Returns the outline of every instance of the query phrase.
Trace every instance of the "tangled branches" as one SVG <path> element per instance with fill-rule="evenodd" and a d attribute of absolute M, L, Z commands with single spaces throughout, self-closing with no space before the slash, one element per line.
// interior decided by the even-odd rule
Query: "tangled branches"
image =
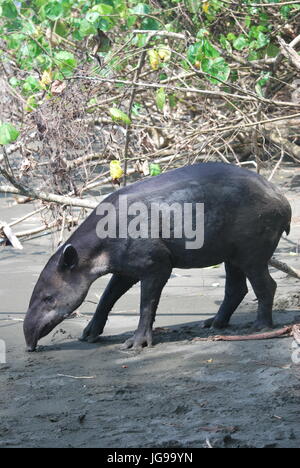
<path fill-rule="evenodd" d="M 162 171 L 179 166 L 212 160 L 255 167 L 258 171 L 265 169 L 269 178 L 273 177 L 285 156 L 300 163 L 300 88 L 297 52 L 300 43 L 298 9 L 286 23 L 278 15 L 278 6 L 269 4 L 267 10 L 274 23 L 268 39 L 258 24 L 259 13 L 253 13 L 253 25 L 245 35 L 247 19 L 242 8 L 236 2 L 224 2 L 224 7 L 217 11 L 207 30 L 203 28 L 194 36 L 201 26 L 208 27 L 204 12 L 199 11 L 197 17 L 190 14 L 182 3 L 166 12 L 161 27 L 167 19 L 177 24 L 177 31 L 141 29 L 133 29 L 130 33 L 117 26 L 108 34 L 97 35 L 96 45 L 86 41 L 87 50 L 76 46 L 77 67 L 72 74 L 56 79 L 40 77 L 43 85 L 35 95 L 38 106 L 24 105 L 24 97 L 10 85 L 12 76 L 16 73 L 26 76 L 13 60 L 2 64 L 3 113 L 10 114 L 10 121 L 21 123 L 21 135 L 17 144 L 7 147 L 1 162 L 1 173 L 4 178 L 0 191 L 18 193 L 30 198 L 38 198 L 48 205 L 56 220 L 72 215 L 72 205 L 88 207 L 89 201 L 80 202 L 82 195 L 104 186 L 109 190 L 115 189 L 110 177 L 109 162 L 117 159 L 124 168 L 123 184 L 130 175 L 134 179 L 148 175 L 151 163 L 159 164 Z M 145 19 L 158 20 L 159 9 L 151 15 L 144 13 Z M 109 43 L 109 53 L 101 54 L 103 41 Z M 169 7 L 168 2 L 155 2 L 154 7 Z M 112 109 L 117 110 L 122 117 L 113 119 Z M 236 26 L 235 36 L 229 33 L 233 21 Z M 73 50 L 71 42 L 65 40 L 67 50 Z M 259 51 L 249 59 L 251 48 Z M 255 40 L 250 43 L 245 42 L 252 34 Z"/>

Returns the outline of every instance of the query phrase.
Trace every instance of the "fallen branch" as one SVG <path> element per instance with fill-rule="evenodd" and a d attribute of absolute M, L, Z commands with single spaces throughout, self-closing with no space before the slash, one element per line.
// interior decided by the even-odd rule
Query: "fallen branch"
<path fill-rule="evenodd" d="M 288 60 L 292 62 L 295 67 L 299 70 L 300 70 L 300 57 L 298 54 L 291 45 L 286 43 L 281 37 L 277 37 L 278 41 L 280 45 L 281 52 Z"/>
<path fill-rule="evenodd" d="M 121 84 L 130 86 L 141 87 L 147 89 L 165 89 L 171 91 L 179 91 L 185 93 L 193 93 L 206 96 L 217 97 L 223 97 L 232 98 L 244 101 L 253 102 L 259 101 L 266 104 L 289 107 L 300 107 L 300 104 L 284 101 L 277 101 L 269 99 L 264 98 L 259 96 L 248 95 L 244 96 L 237 94 L 228 93 L 220 91 L 214 90 L 206 90 L 193 87 L 186 87 L 172 86 L 146 82 L 135 82 L 127 80 L 122 80 L 89 76 L 75 75 L 68 80 L 84 80 L 116 84 Z"/>
<path fill-rule="evenodd" d="M 98 201 L 87 200 L 69 196 L 58 195 L 56 194 L 44 192 L 42 191 L 38 192 L 32 189 L 19 186 L 19 188 L 13 186 L 3 185 L 0 188 L 0 193 L 6 193 L 22 195 L 27 196 L 32 199 L 36 199 L 48 202 L 51 202 L 63 205 L 83 208 L 94 209 L 98 205 Z"/>
<path fill-rule="evenodd" d="M 15 249 L 21 250 L 24 248 L 23 247 L 15 234 L 7 223 L 0 221 L 0 241 L 2 237 L 8 241 Z"/>
<path fill-rule="evenodd" d="M 285 263 L 278 260 L 273 257 L 269 260 L 269 265 L 295 278 L 300 279 L 300 271 L 295 269 L 291 267 Z"/>
<path fill-rule="evenodd" d="M 236 341 L 259 340 L 263 340 L 276 338 L 281 337 L 289 337 L 294 336 L 295 340 L 300 344 L 300 324 L 293 325 L 289 325 L 274 331 L 244 335 L 214 335 L 204 338 L 200 337 L 196 337 L 191 340 L 193 341 Z"/>

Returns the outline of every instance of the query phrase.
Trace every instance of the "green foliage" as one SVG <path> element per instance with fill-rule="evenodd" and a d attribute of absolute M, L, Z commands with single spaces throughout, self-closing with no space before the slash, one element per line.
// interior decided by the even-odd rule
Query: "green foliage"
<path fill-rule="evenodd" d="M 119 109 L 114 107 L 113 107 L 108 110 L 113 121 L 126 124 L 129 125 L 131 124 L 131 121 L 128 115 Z"/>
<path fill-rule="evenodd" d="M 9 144 L 13 142 L 17 139 L 19 135 L 19 132 L 12 124 L 8 123 L 3 123 L 2 125 L 0 121 L 0 145 L 5 145 Z"/>
<path fill-rule="evenodd" d="M 160 175 L 162 171 L 161 172 L 161 168 L 159 164 L 155 163 L 151 163 L 149 168 L 150 170 L 150 174 L 151 176 L 155 176 Z"/>
<path fill-rule="evenodd" d="M 166 96 L 164 88 L 160 88 L 156 93 L 156 102 L 157 108 L 161 111 L 163 111 L 164 107 L 166 103 Z"/>
<path fill-rule="evenodd" d="M 273 25 L 274 9 L 253 7 L 250 0 L 237 2 L 232 15 L 228 3 L 224 4 L 221 0 L 161 0 L 161 9 L 151 0 L 39 0 L 15 2 L 11 0 L 0 0 L 0 31 L 3 43 L 1 54 L 2 61 L 14 62 L 16 74 L 8 78 L 11 87 L 15 88 L 29 104 L 24 108 L 29 110 L 51 97 L 51 80 L 45 84 L 42 78 L 46 71 L 53 80 L 63 80 L 71 78 L 77 71 L 78 64 L 83 69 L 93 70 L 96 75 L 108 76 L 116 72 L 125 76 L 128 70 L 137 68 L 141 48 L 146 45 L 147 34 L 132 34 L 133 30 L 162 30 L 186 34 L 187 40 L 166 39 L 158 35 L 153 37 L 147 55 L 146 66 L 159 82 L 168 78 L 169 72 L 174 65 L 188 72 L 198 70 L 202 87 L 214 85 L 224 87 L 224 82 L 230 83 L 238 80 L 238 71 L 230 65 L 230 55 L 235 54 L 247 60 L 256 60 L 266 57 L 275 57 L 279 51 L 276 35 L 280 34 L 280 18 L 284 25 L 300 7 L 300 3 L 276 8 L 277 25 Z M 169 94 L 161 87 L 153 95 L 157 108 L 163 112 L 167 101 L 171 109 L 176 106 L 179 98 L 175 93 Z M 113 120 L 129 124 L 130 118 L 114 106 L 109 111 Z M 255 91 L 261 96 L 270 77 L 265 73 L 256 80 Z M 97 55 L 105 63 L 105 67 L 98 66 L 93 58 Z M 132 114 L 139 113 L 137 102 Z"/>

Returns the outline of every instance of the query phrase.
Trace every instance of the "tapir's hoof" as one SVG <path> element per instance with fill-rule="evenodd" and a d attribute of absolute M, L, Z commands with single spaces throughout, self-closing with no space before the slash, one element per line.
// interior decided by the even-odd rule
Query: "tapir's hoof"
<path fill-rule="evenodd" d="M 228 325 L 228 321 L 224 321 L 217 318 L 216 317 L 212 317 L 212 318 L 205 320 L 200 324 L 201 326 L 201 328 L 208 328 L 223 329 L 227 327 Z"/>
<path fill-rule="evenodd" d="M 91 343 L 94 343 L 98 341 L 100 336 L 99 335 L 95 336 L 97 335 L 91 335 L 83 334 L 79 339 L 79 341 Z"/>
<path fill-rule="evenodd" d="M 152 336 L 141 336 L 137 335 L 132 337 L 128 339 L 121 345 L 120 349 L 123 350 L 129 349 L 136 350 L 141 350 L 144 346 L 152 347 Z"/>
<path fill-rule="evenodd" d="M 101 334 L 102 334 L 103 330 L 103 324 L 98 325 L 96 321 L 93 320 L 89 322 L 89 323 L 83 331 L 82 336 L 78 340 L 90 343 L 94 343 L 98 341 Z"/>
<path fill-rule="evenodd" d="M 258 320 L 254 322 L 252 326 L 253 330 L 258 331 L 269 331 L 269 330 L 274 328 L 273 323 L 272 321 L 262 321 Z"/>

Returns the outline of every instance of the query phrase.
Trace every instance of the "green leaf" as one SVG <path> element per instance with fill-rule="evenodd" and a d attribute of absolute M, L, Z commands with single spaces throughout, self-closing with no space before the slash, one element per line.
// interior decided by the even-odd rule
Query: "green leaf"
<path fill-rule="evenodd" d="M 232 51 L 231 43 L 230 43 L 224 35 L 221 35 L 219 41 L 222 47 L 227 50 L 227 51 L 231 53 Z"/>
<path fill-rule="evenodd" d="M 131 14 L 132 13 L 135 13 L 140 15 L 145 14 L 149 14 L 150 10 L 149 6 L 145 4 L 141 3 L 137 4 L 139 5 L 134 6 L 136 7 L 130 9 Z"/>
<path fill-rule="evenodd" d="M 16 78 L 16 77 L 12 77 L 9 79 L 9 83 L 12 87 L 16 88 L 15 87 L 19 86 L 20 82 L 21 81 Z"/>
<path fill-rule="evenodd" d="M 202 39 L 207 36 L 209 35 L 209 31 L 205 28 L 201 28 L 198 32 L 196 36 L 197 39 Z"/>
<path fill-rule="evenodd" d="M 27 100 L 26 102 L 25 111 L 30 112 L 37 108 L 38 104 L 36 100 L 35 96 L 30 96 Z"/>
<path fill-rule="evenodd" d="M 233 47 L 237 50 L 242 50 L 247 47 L 249 43 L 245 36 L 241 35 L 236 39 L 235 39 L 233 43 Z"/>
<path fill-rule="evenodd" d="M 110 15 L 113 13 L 114 9 L 111 5 L 101 3 L 96 5 L 92 8 L 92 11 L 97 12 L 101 15 L 99 16 L 105 16 Z"/>
<path fill-rule="evenodd" d="M 38 79 L 37 79 L 33 76 L 28 76 L 24 82 L 23 81 L 22 92 L 26 95 L 31 94 L 39 91 L 40 89 L 41 91 L 41 86 Z"/>
<path fill-rule="evenodd" d="M 163 111 L 166 101 L 166 95 L 164 89 L 165 88 L 160 88 L 156 93 L 156 102 L 157 108 L 161 111 Z"/>
<path fill-rule="evenodd" d="M 79 33 L 82 38 L 83 38 L 89 35 L 95 35 L 97 32 L 97 30 L 93 24 L 86 19 L 85 18 L 81 20 L 79 29 Z"/>
<path fill-rule="evenodd" d="M 45 5 L 44 9 L 46 17 L 53 21 L 55 21 L 61 17 L 62 17 L 63 13 L 63 8 L 62 4 L 57 1 L 53 1 Z"/>
<path fill-rule="evenodd" d="M 263 97 L 264 96 L 264 92 L 263 88 L 267 83 L 269 80 L 271 76 L 271 73 L 269 72 L 265 72 L 267 73 L 261 73 L 261 77 L 260 78 L 257 82 L 255 86 L 255 90 L 257 93 L 259 95 Z"/>
<path fill-rule="evenodd" d="M 160 23 L 153 18 L 146 18 L 142 21 L 141 25 L 141 29 L 144 30 L 159 30 L 160 28 Z"/>
<path fill-rule="evenodd" d="M 95 23 L 101 16 L 99 12 L 95 11 L 89 11 L 86 16 L 86 20 L 91 23 Z"/>
<path fill-rule="evenodd" d="M 118 109 L 114 107 L 109 109 L 109 112 L 113 121 L 120 121 L 128 125 L 132 124 L 131 123 L 131 121 L 128 115 L 119 109 Z"/>
<path fill-rule="evenodd" d="M 156 176 L 161 174 L 161 170 L 160 165 L 155 163 L 151 163 L 150 166 L 150 175 L 152 176 Z"/>
<path fill-rule="evenodd" d="M 267 53 L 268 57 L 274 58 L 275 57 L 279 54 L 280 50 L 278 46 L 273 43 L 270 43 L 267 48 L 266 51 L 266 55 Z"/>
<path fill-rule="evenodd" d="M 8 123 L 4 123 L 0 125 L 0 145 L 6 145 L 11 143 L 15 141 L 18 137 L 20 133 L 12 124 Z"/>
<path fill-rule="evenodd" d="M 263 47 L 267 45 L 269 43 L 269 39 L 268 38 L 264 33 L 260 32 L 259 33 L 257 39 L 257 47 L 258 49 Z"/>
<path fill-rule="evenodd" d="M 198 42 L 194 44 L 190 45 L 187 51 L 187 57 L 189 61 L 193 64 L 195 64 L 196 61 L 201 61 L 203 57 L 204 59 L 204 54 L 202 48 L 202 42 Z"/>
<path fill-rule="evenodd" d="M 208 57 L 207 58 L 211 57 L 212 58 L 219 57 L 220 54 L 206 38 L 204 38 L 189 47 L 187 53 L 188 58 L 192 64 L 196 64 L 194 63 L 198 61 L 201 62 L 204 58 Z"/>
<path fill-rule="evenodd" d="M 204 39 L 203 42 L 203 52 L 205 56 L 206 57 L 210 57 L 214 58 L 215 57 L 219 57 L 220 55 L 219 53 L 207 39 Z"/>
<path fill-rule="evenodd" d="M 77 63 L 77 62 L 73 54 L 67 51 L 60 51 L 55 54 L 56 63 L 63 75 L 67 76 L 71 76 L 74 68 L 76 67 Z"/>
<path fill-rule="evenodd" d="M 13 19 L 17 18 L 18 14 L 18 11 L 13 1 L 4 1 L 1 6 L 2 11 L 2 15 L 8 18 Z"/>
<path fill-rule="evenodd" d="M 129 30 L 134 25 L 137 20 L 137 16 L 136 15 L 132 15 L 128 17 L 126 21 L 126 25 Z"/>
<path fill-rule="evenodd" d="M 208 59 L 204 59 L 201 64 L 201 67 L 203 71 L 207 73 L 212 76 L 209 79 L 212 83 L 217 84 L 219 83 L 218 79 L 219 80 L 226 82 L 229 77 L 230 73 L 230 68 L 223 58 L 219 57 L 218 58 Z"/>
<path fill-rule="evenodd" d="M 245 20 L 245 24 L 247 28 L 250 28 L 251 24 L 251 16 L 246 16 L 244 22 Z"/>
<path fill-rule="evenodd" d="M 235 38 L 237 38 L 235 34 L 231 33 L 229 33 L 227 34 L 227 38 L 229 41 L 233 41 L 237 39 Z"/>
<path fill-rule="evenodd" d="M 177 98 L 175 94 L 171 94 L 169 95 L 168 96 L 168 100 L 170 108 L 172 109 L 176 107 L 178 99 Z"/>

